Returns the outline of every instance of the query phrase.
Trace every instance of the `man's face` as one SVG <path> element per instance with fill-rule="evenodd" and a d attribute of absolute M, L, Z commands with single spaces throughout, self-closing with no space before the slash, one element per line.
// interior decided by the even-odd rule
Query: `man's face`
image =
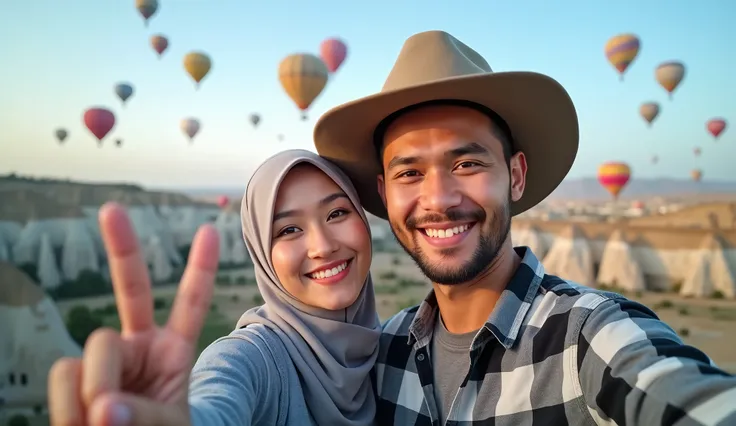
<path fill-rule="evenodd" d="M 425 275 L 435 283 L 448 285 L 465 283 L 477 277 L 488 268 L 509 236 L 511 216 L 510 203 L 521 198 L 525 184 L 526 163 L 523 153 L 513 155 L 508 166 L 504 154 L 502 136 L 488 117 L 473 109 L 454 106 L 429 106 L 406 113 L 395 120 L 385 134 L 382 161 L 385 174 L 377 176 L 379 191 L 387 208 L 390 224 L 397 239 L 408 254 L 414 259 Z"/>

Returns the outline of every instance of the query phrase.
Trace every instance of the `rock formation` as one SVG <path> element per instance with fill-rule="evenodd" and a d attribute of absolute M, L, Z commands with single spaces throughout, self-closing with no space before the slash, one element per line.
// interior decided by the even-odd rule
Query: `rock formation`
<path fill-rule="evenodd" d="M 589 286 L 594 286 L 595 282 L 594 265 L 593 255 L 591 249 L 585 236 L 579 228 L 572 223 L 560 232 L 546 256 L 544 257 L 543 264 L 547 273 L 559 276 L 565 279 Z"/>
<path fill-rule="evenodd" d="M 605 245 L 600 265 L 597 280 L 598 284 L 612 285 L 623 290 L 634 291 L 645 290 L 645 282 L 643 273 L 639 263 L 633 254 L 632 249 L 625 239 L 623 232 L 620 230 L 615 230 Z"/>
<path fill-rule="evenodd" d="M 4 408 L 28 408 L 47 405 L 47 377 L 52 364 L 62 356 L 81 357 L 81 349 L 71 338 L 57 308 L 36 283 L 16 267 L 6 262 L 0 262 L 0 401 L 4 402 Z"/>

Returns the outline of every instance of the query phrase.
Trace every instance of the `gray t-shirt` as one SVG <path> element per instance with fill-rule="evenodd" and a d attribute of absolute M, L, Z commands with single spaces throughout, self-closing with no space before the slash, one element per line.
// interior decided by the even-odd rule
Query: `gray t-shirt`
<path fill-rule="evenodd" d="M 453 334 L 447 330 L 438 313 L 435 325 L 431 347 L 431 356 L 433 369 L 435 398 L 440 412 L 440 424 L 444 424 L 449 413 L 451 406 L 459 388 L 467 374 L 470 366 L 470 349 L 472 342 L 478 331 L 474 331 L 461 334 Z"/>

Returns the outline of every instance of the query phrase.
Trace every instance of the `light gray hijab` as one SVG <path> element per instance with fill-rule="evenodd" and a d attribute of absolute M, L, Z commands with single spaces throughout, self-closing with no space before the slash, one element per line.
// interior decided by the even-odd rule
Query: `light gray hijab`
<path fill-rule="evenodd" d="M 287 150 L 269 158 L 257 169 L 248 184 L 241 206 L 241 219 L 244 238 L 253 262 L 258 288 L 265 302 L 263 306 L 250 309 L 238 321 L 238 328 L 256 323 L 265 325 L 276 333 L 283 342 L 299 374 L 306 402 L 315 421 L 320 425 L 371 425 L 374 420 L 376 406 L 369 374 L 377 357 L 381 326 L 376 310 L 373 284 L 369 274 L 358 298 L 351 307 L 338 311 L 331 311 L 306 305 L 289 294 L 279 281 L 273 267 L 271 256 L 273 209 L 280 184 L 289 171 L 295 166 L 302 163 L 312 164 L 336 182 L 349 198 L 370 231 L 366 217 L 351 181 L 338 167 L 308 150 Z"/>

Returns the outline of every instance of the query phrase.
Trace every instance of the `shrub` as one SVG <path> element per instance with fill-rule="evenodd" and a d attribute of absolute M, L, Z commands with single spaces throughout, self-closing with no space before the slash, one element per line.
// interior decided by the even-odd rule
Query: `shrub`
<path fill-rule="evenodd" d="M 67 316 L 66 326 L 71 336 L 79 345 L 83 347 L 89 335 L 95 330 L 103 325 L 102 318 L 98 315 L 93 314 L 87 306 L 81 305 L 77 305 L 70 310 Z"/>
<path fill-rule="evenodd" d="M 9 426 L 30 426 L 30 422 L 26 416 L 18 414 L 10 418 L 7 424 Z"/>

